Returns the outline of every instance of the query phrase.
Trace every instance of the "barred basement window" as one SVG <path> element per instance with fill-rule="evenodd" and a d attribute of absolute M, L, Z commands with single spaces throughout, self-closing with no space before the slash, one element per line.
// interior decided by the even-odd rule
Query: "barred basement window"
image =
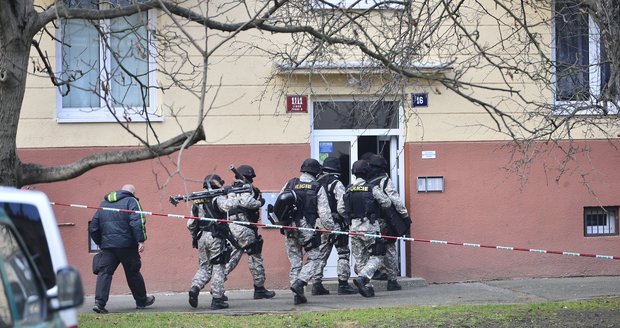
<path fill-rule="evenodd" d="M 584 207 L 584 236 L 603 236 L 618 235 L 618 207 Z"/>

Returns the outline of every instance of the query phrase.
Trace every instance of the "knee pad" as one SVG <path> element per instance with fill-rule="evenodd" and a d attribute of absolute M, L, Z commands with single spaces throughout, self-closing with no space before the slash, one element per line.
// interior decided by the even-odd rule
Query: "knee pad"
<path fill-rule="evenodd" d="M 370 250 L 370 254 L 376 256 L 383 256 L 385 255 L 387 250 L 386 247 L 385 242 L 384 240 L 380 238 L 376 238 L 374 244 L 371 245 Z"/>
<path fill-rule="evenodd" d="M 259 235 L 255 242 L 247 246 L 246 249 L 248 255 L 261 254 L 262 252 L 263 245 L 263 241 L 262 236 Z"/>
<path fill-rule="evenodd" d="M 336 247 L 344 247 L 348 246 L 349 236 L 347 235 L 338 235 L 336 239 L 335 246 Z"/>

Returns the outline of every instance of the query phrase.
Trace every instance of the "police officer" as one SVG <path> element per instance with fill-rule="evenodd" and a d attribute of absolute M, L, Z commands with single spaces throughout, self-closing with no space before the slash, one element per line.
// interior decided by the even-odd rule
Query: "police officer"
<path fill-rule="evenodd" d="M 319 247 L 321 260 L 321 264 L 316 274 L 313 279 L 312 295 L 326 295 L 330 293 L 322 284 L 323 272 L 333 247 L 335 247 L 338 255 L 337 269 L 338 281 L 338 294 L 355 294 L 358 292 L 347 283 L 350 276 L 350 257 L 349 240 L 348 235 L 340 235 L 323 233 L 321 236 L 321 243 Z M 324 229 L 348 232 L 348 226 L 344 219 L 345 208 L 343 198 L 345 191 L 345 187 L 340 180 L 340 160 L 335 157 L 328 157 L 323 161 L 322 173 L 317 180 L 326 191 L 331 212 L 331 219 L 328 226 L 320 224 L 319 228 Z"/>
<path fill-rule="evenodd" d="M 228 308 L 229 304 L 225 302 L 224 295 L 225 267 L 231 250 L 227 247 L 226 236 L 228 229 L 226 223 L 209 220 L 189 219 L 186 226 L 192 234 L 193 246 L 198 249 L 199 267 L 192 280 L 192 285 L 189 291 L 189 303 L 191 307 L 197 308 L 200 290 L 212 279 L 211 288 L 212 300 L 211 309 L 221 309 Z M 226 217 L 222 210 L 226 201 L 226 196 L 222 195 L 209 199 L 203 199 L 195 200 L 192 206 L 192 215 L 199 218 L 222 219 Z M 203 185 L 204 189 L 218 189 L 223 187 L 224 182 L 218 174 L 211 174 L 205 177 Z"/>
<path fill-rule="evenodd" d="M 291 226 L 302 228 L 314 228 L 321 224 L 326 225 L 333 224 L 328 199 L 325 191 L 316 180 L 317 176 L 321 173 L 321 165 L 317 160 L 309 158 L 302 163 L 300 170 L 300 177 L 290 179 L 282 189 L 281 194 L 291 189 L 296 196 L 296 209 Z M 285 236 L 285 246 L 291 266 L 289 277 L 291 285 L 290 289 L 294 294 L 294 304 L 302 304 L 308 302 L 304 293 L 304 288 L 316 273 L 320 266 L 321 261 L 319 249 L 321 237 L 317 232 L 297 229 L 285 229 L 283 232 Z M 305 254 L 307 256 L 306 263 L 302 262 Z"/>
<path fill-rule="evenodd" d="M 372 154 L 369 159 L 371 180 L 370 182 L 380 187 L 390 198 L 392 205 L 401 216 L 409 218 L 408 212 L 399 195 L 394 185 L 388 175 L 389 168 L 387 162 L 383 156 L 376 154 Z M 384 258 L 384 264 L 381 270 L 384 270 L 387 276 L 387 291 L 401 290 L 402 288 L 396 279 L 399 275 L 397 240 L 393 238 L 385 239 L 386 243 L 386 255 Z M 384 215 L 380 219 L 381 234 L 393 236 L 395 233 L 390 227 L 386 221 L 390 219 Z"/>
<path fill-rule="evenodd" d="M 269 299 L 275 297 L 275 292 L 266 289 L 264 285 L 266 278 L 262 254 L 263 240 L 256 225 L 247 225 L 235 223 L 228 223 L 232 235 L 234 249 L 226 266 L 226 275 L 233 271 L 237 266 L 243 254 L 247 252 L 249 269 L 253 278 L 254 290 L 253 299 Z M 243 222 L 258 223 L 260 214 L 260 208 L 264 205 L 265 201 L 257 187 L 252 186 L 252 192 L 249 192 L 229 195 L 229 198 L 237 199 L 237 205 L 228 209 L 229 220 Z M 242 176 L 237 177 L 232 187 L 235 187 L 253 183 L 253 180 L 256 176 L 254 168 L 249 165 L 241 165 L 237 168 L 237 172 Z"/>
<path fill-rule="evenodd" d="M 357 160 L 352 167 L 352 172 L 356 177 L 352 184 L 348 186 L 344 197 L 346 218 L 350 221 L 350 233 L 360 233 L 351 236 L 351 246 L 355 262 L 355 272 L 359 275 L 353 281 L 361 295 L 365 297 L 374 297 L 374 288 L 368 285 L 375 271 L 382 265 L 385 252 L 385 244 L 383 239 L 368 236 L 368 234 L 375 235 L 380 232 L 379 220 L 380 208 L 389 208 L 391 204 L 390 198 L 377 186 L 366 182 L 369 178 L 370 166 L 366 160 Z"/>

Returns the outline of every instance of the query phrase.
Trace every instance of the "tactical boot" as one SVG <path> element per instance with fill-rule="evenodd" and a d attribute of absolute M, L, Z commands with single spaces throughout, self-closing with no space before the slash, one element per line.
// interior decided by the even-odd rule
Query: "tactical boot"
<path fill-rule="evenodd" d="M 344 295 L 357 294 L 357 291 L 348 284 L 347 280 L 339 280 L 338 293 L 340 295 Z"/>
<path fill-rule="evenodd" d="M 327 295 L 329 294 L 329 290 L 326 289 L 322 284 L 322 282 L 316 282 L 312 284 L 314 285 L 313 286 L 311 294 L 314 295 Z"/>
<path fill-rule="evenodd" d="M 210 308 L 214 310 L 220 309 L 224 309 L 229 307 L 229 304 L 222 300 L 224 299 L 220 298 L 215 298 L 215 296 L 212 300 L 212 302 Z"/>
<path fill-rule="evenodd" d="M 221 298 L 223 301 L 228 301 L 228 297 L 224 294 L 223 295 Z M 212 291 L 211 290 L 210 294 L 213 295 Z"/>
<path fill-rule="evenodd" d="M 307 300 L 305 300 L 305 301 L 298 296 L 299 295 L 294 295 L 294 305 L 303 304 L 303 303 L 307 303 Z"/>
<path fill-rule="evenodd" d="M 388 280 L 387 275 L 386 273 L 380 270 L 376 270 L 373 275 L 372 280 Z"/>
<path fill-rule="evenodd" d="M 356 286 L 357 287 L 360 294 L 365 297 L 373 297 L 374 295 L 374 289 L 371 287 L 365 285 L 369 282 L 368 278 L 361 276 L 358 277 L 353 279 L 353 281 Z"/>
<path fill-rule="evenodd" d="M 306 303 L 307 299 L 304 294 L 304 287 L 305 287 L 307 283 L 302 281 L 298 279 L 291 285 L 290 289 L 295 295 L 295 299 L 293 300 L 297 303 L 294 304 L 299 304 Z"/>
<path fill-rule="evenodd" d="M 200 288 L 196 286 L 192 286 L 188 294 L 189 294 L 189 303 L 191 307 L 196 308 L 198 304 L 198 297 L 200 292 Z"/>
<path fill-rule="evenodd" d="M 270 291 L 268 290 L 263 286 L 260 287 L 254 286 L 254 293 L 253 298 L 256 299 L 269 299 L 274 297 L 276 293 L 274 291 Z"/>
<path fill-rule="evenodd" d="M 398 280 L 388 280 L 387 285 L 387 289 L 388 291 L 392 291 L 401 290 L 402 289 L 401 285 L 396 281 Z"/>

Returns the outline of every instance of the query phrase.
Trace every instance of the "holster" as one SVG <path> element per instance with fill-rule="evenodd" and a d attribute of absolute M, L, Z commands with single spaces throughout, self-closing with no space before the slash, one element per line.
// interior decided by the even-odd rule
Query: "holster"
<path fill-rule="evenodd" d="M 374 243 L 371 245 L 370 250 L 370 254 L 376 256 L 383 256 L 386 254 L 387 250 L 384 239 L 380 238 L 376 238 Z"/>
<path fill-rule="evenodd" d="M 309 251 L 319 246 L 321 242 L 321 239 L 319 234 L 315 233 L 303 246 L 303 247 L 305 251 Z"/>

